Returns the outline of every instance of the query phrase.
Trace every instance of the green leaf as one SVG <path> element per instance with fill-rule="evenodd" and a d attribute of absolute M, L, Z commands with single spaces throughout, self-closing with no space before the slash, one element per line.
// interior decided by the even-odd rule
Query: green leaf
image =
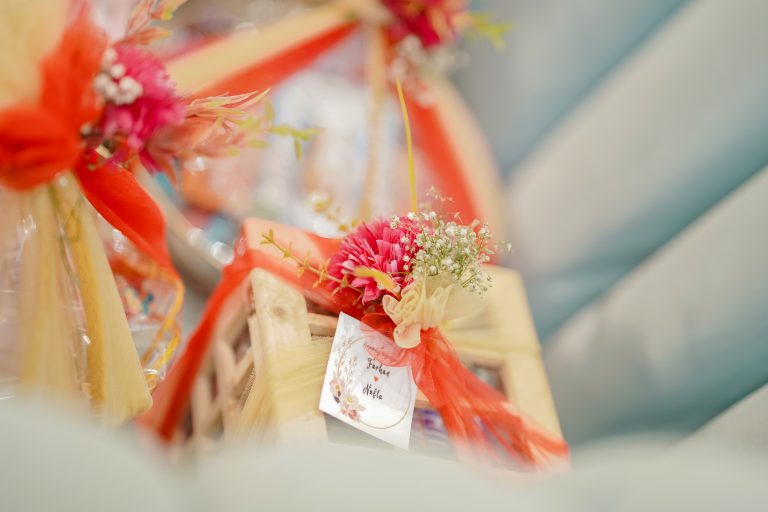
<path fill-rule="evenodd" d="M 275 115 L 274 113 L 274 109 L 272 103 L 269 101 L 265 101 L 265 118 L 268 124 L 272 124 L 274 120 Z"/>
<path fill-rule="evenodd" d="M 301 141 L 294 137 L 293 141 L 294 145 L 294 149 L 297 160 L 300 160 L 302 157 L 303 147 L 301 143 Z"/>
<path fill-rule="evenodd" d="M 493 20 L 493 15 L 486 13 L 469 13 L 471 21 L 470 28 L 474 31 L 469 33 L 479 37 L 483 37 L 490 41 L 497 50 L 503 50 L 506 46 L 504 36 L 512 27 L 512 23 L 498 23 Z"/>

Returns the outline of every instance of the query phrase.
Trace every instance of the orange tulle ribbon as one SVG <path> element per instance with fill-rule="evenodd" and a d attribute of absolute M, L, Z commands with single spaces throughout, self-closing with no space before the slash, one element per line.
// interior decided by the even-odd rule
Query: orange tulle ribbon
<path fill-rule="evenodd" d="M 439 329 L 429 329 L 421 332 L 421 343 L 412 349 L 402 349 L 391 341 L 395 326 L 389 317 L 382 313 L 365 314 L 361 319 L 364 324 L 387 337 L 388 342 L 382 342 L 380 337 L 371 337 L 366 343 L 366 350 L 381 363 L 388 366 L 409 366 L 415 381 L 432 406 L 439 412 L 446 428 L 460 449 L 471 455 L 478 453 L 485 459 L 503 465 L 503 460 L 493 448 L 493 440 L 522 467 L 532 467 L 553 460 L 564 460 L 569 452 L 567 444 L 560 439 L 550 436 L 512 407 L 501 393 L 481 380 L 461 363 L 458 354 Z"/>
<path fill-rule="evenodd" d="M 65 29 L 57 46 L 41 63 L 41 94 L 37 104 L 16 104 L 0 110 L 0 185 L 19 191 L 28 190 L 51 181 L 61 172 L 72 171 L 77 175 L 85 195 L 97 211 L 113 226 L 172 275 L 177 276 L 168 254 L 165 239 L 165 223 L 160 209 L 143 189 L 130 171 L 104 162 L 98 155 L 86 149 L 81 138 L 81 128 L 88 123 L 94 123 L 101 113 L 101 104 L 92 87 L 92 82 L 101 65 L 101 59 L 108 42 L 105 33 L 91 22 L 87 8 L 82 8 Z"/>
<path fill-rule="evenodd" d="M 18 190 L 26 190 L 50 181 L 56 174 L 74 168 L 82 153 L 80 130 L 83 125 L 97 119 L 101 110 L 98 99 L 92 87 L 92 81 L 99 69 L 101 58 L 107 44 L 107 36 L 90 22 L 84 9 L 64 31 L 58 45 L 53 50 L 41 63 L 40 68 L 42 86 L 38 104 L 17 104 L 0 110 L 0 184 Z"/>
<path fill-rule="evenodd" d="M 367 348 L 371 354 L 384 364 L 392 366 L 410 366 L 417 385 L 441 415 L 447 430 L 458 447 L 474 454 L 479 452 L 494 458 L 494 441 L 524 467 L 535 468 L 568 458 L 568 446 L 563 440 L 549 435 L 511 407 L 503 395 L 483 382 L 462 365 L 456 352 L 437 329 L 422 332 L 422 343 L 413 349 L 402 350 L 391 341 L 384 344 L 368 343 Z M 335 313 L 344 312 L 361 320 L 371 328 L 390 336 L 394 325 L 384 313 L 364 314 L 343 291 L 335 294 L 321 284 L 317 285 L 316 277 L 309 272 L 297 273 L 297 266 L 272 246 L 248 247 L 245 236 L 238 242 L 234 261 L 224 269 L 221 281 L 209 299 L 200 323 L 190 339 L 185 350 L 153 395 L 154 407 L 137 420 L 166 441 L 171 440 L 186 411 L 194 382 L 205 360 L 219 315 L 227 301 L 241 286 L 251 271 L 257 268 L 268 270 L 303 292 L 308 299 Z M 283 246 L 291 245 L 294 254 L 308 254 L 310 265 L 319 265 L 338 250 L 339 240 L 325 238 L 297 229 L 266 221 L 252 221 L 262 234 L 271 230 L 275 239 Z M 251 240 L 255 231 L 252 223 L 250 231 Z"/>

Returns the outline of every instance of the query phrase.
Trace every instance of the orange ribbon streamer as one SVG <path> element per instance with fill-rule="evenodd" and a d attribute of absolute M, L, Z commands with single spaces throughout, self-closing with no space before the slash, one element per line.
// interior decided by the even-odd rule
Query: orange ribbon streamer
<path fill-rule="evenodd" d="M 548 435 L 512 407 L 501 393 L 482 381 L 461 363 L 458 354 L 438 329 L 434 328 L 421 332 L 421 343 L 412 349 L 402 349 L 392 341 L 395 325 L 387 315 L 382 313 L 364 315 L 361 320 L 365 325 L 386 336 L 389 341 L 381 342 L 379 337 L 371 337 L 366 343 L 366 350 L 381 363 L 388 366 L 410 366 L 415 381 L 430 403 L 440 414 L 446 429 L 458 443 L 458 448 L 465 451 L 468 457 L 477 451 L 472 448 L 481 448 L 480 454 L 488 460 L 501 465 L 505 462 L 493 449 L 490 440 L 494 440 L 523 467 L 532 467 L 539 463 L 546 463 L 553 457 L 559 460 L 567 458 L 569 451 L 566 442 Z"/>
<path fill-rule="evenodd" d="M 113 164 L 102 162 L 94 166 L 89 165 L 89 161 L 99 160 L 99 156 L 89 152 L 76 168 L 78 178 L 87 199 L 109 224 L 126 236 L 136 247 L 157 263 L 172 276 L 178 280 L 178 275 L 169 255 L 166 242 L 166 225 L 162 212 L 159 207 L 140 184 L 132 172 Z"/>
<path fill-rule="evenodd" d="M 456 352 L 437 329 L 422 332 L 422 343 L 413 349 L 399 349 L 392 340 L 383 345 L 368 344 L 366 349 L 382 363 L 391 366 L 410 366 L 416 383 L 442 417 L 447 430 L 460 449 L 477 454 L 478 446 L 485 455 L 495 458 L 493 448 L 494 440 L 522 466 L 531 469 L 555 459 L 561 460 L 568 457 L 568 446 L 564 441 L 549 435 L 516 412 L 500 393 L 486 384 L 462 365 Z M 185 350 L 153 395 L 154 407 L 138 418 L 140 424 L 153 431 L 166 441 L 171 440 L 186 411 L 194 382 L 205 360 L 219 314 L 229 298 L 237 291 L 253 269 L 260 268 L 272 272 L 304 293 L 310 300 L 335 313 L 344 312 L 363 321 L 368 326 L 391 337 L 394 326 L 389 318 L 381 312 L 367 315 L 353 305 L 354 292 L 348 289 L 335 293 L 315 281 L 317 277 L 309 272 L 297 274 L 297 266 L 273 246 L 248 248 L 245 236 L 238 241 L 235 259 L 224 269 L 222 279 L 209 300 L 200 323 L 190 339 Z M 340 240 L 324 238 L 301 230 L 264 221 L 255 221 L 265 234 L 271 230 L 276 241 L 283 247 L 292 246 L 294 255 L 309 254 L 310 265 L 318 266 L 338 250 Z"/>
<path fill-rule="evenodd" d="M 107 46 L 107 38 L 103 31 L 92 23 L 87 9 L 81 8 L 79 13 L 65 29 L 57 46 L 41 63 L 41 94 L 38 104 L 17 104 L 0 110 L 0 185 L 19 191 L 28 190 L 51 181 L 61 172 L 72 170 L 76 173 L 85 195 L 97 211 L 112 225 L 173 276 L 177 275 L 169 257 L 165 240 L 165 224 L 161 211 L 128 170 L 104 162 L 91 150 L 86 150 L 80 132 L 83 125 L 97 121 L 101 112 L 101 104 L 92 86 L 93 79 L 100 69 L 102 54 Z"/>

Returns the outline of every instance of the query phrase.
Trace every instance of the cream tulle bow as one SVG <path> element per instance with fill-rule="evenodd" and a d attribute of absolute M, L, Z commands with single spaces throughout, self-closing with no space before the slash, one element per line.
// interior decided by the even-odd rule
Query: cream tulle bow
<path fill-rule="evenodd" d="M 416 279 L 404 290 L 399 301 L 394 297 L 388 295 L 383 297 L 383 309 L 396 325 L 394 332 L 394 341 L 402 348 L 413 348 L 421 342 L 420 331 L 440 326 L 443 322 L 473 315 L 480 311 L 482 302 L 480 297 L 456 284 L 450 277 L 442 275 Z"/>

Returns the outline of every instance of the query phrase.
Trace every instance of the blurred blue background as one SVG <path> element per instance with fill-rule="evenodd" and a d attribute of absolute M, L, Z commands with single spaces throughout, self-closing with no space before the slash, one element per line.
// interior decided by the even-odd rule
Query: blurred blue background
<path fill-rule="evenodd" d="M 482 43 L 468 45 L 472 63 L 455 78 L 487 133 L 505 175 L 506 236 L 516 250 L 509 262 L 524 274 L 565 434 L 575 445 L 598 438 L 635 431 L 669 430 L 682 437 L 716 427 L 742 436 L 748 427 L 768 421 L 768 390 L 759 389 L 768 382 L 768 168 L 768 2 L 761 0 L 475 0 L 472 7 L 513 23 L 505 52 L 495 53 Z M 728 411 L 754 390 L 755 396 Z"/>

